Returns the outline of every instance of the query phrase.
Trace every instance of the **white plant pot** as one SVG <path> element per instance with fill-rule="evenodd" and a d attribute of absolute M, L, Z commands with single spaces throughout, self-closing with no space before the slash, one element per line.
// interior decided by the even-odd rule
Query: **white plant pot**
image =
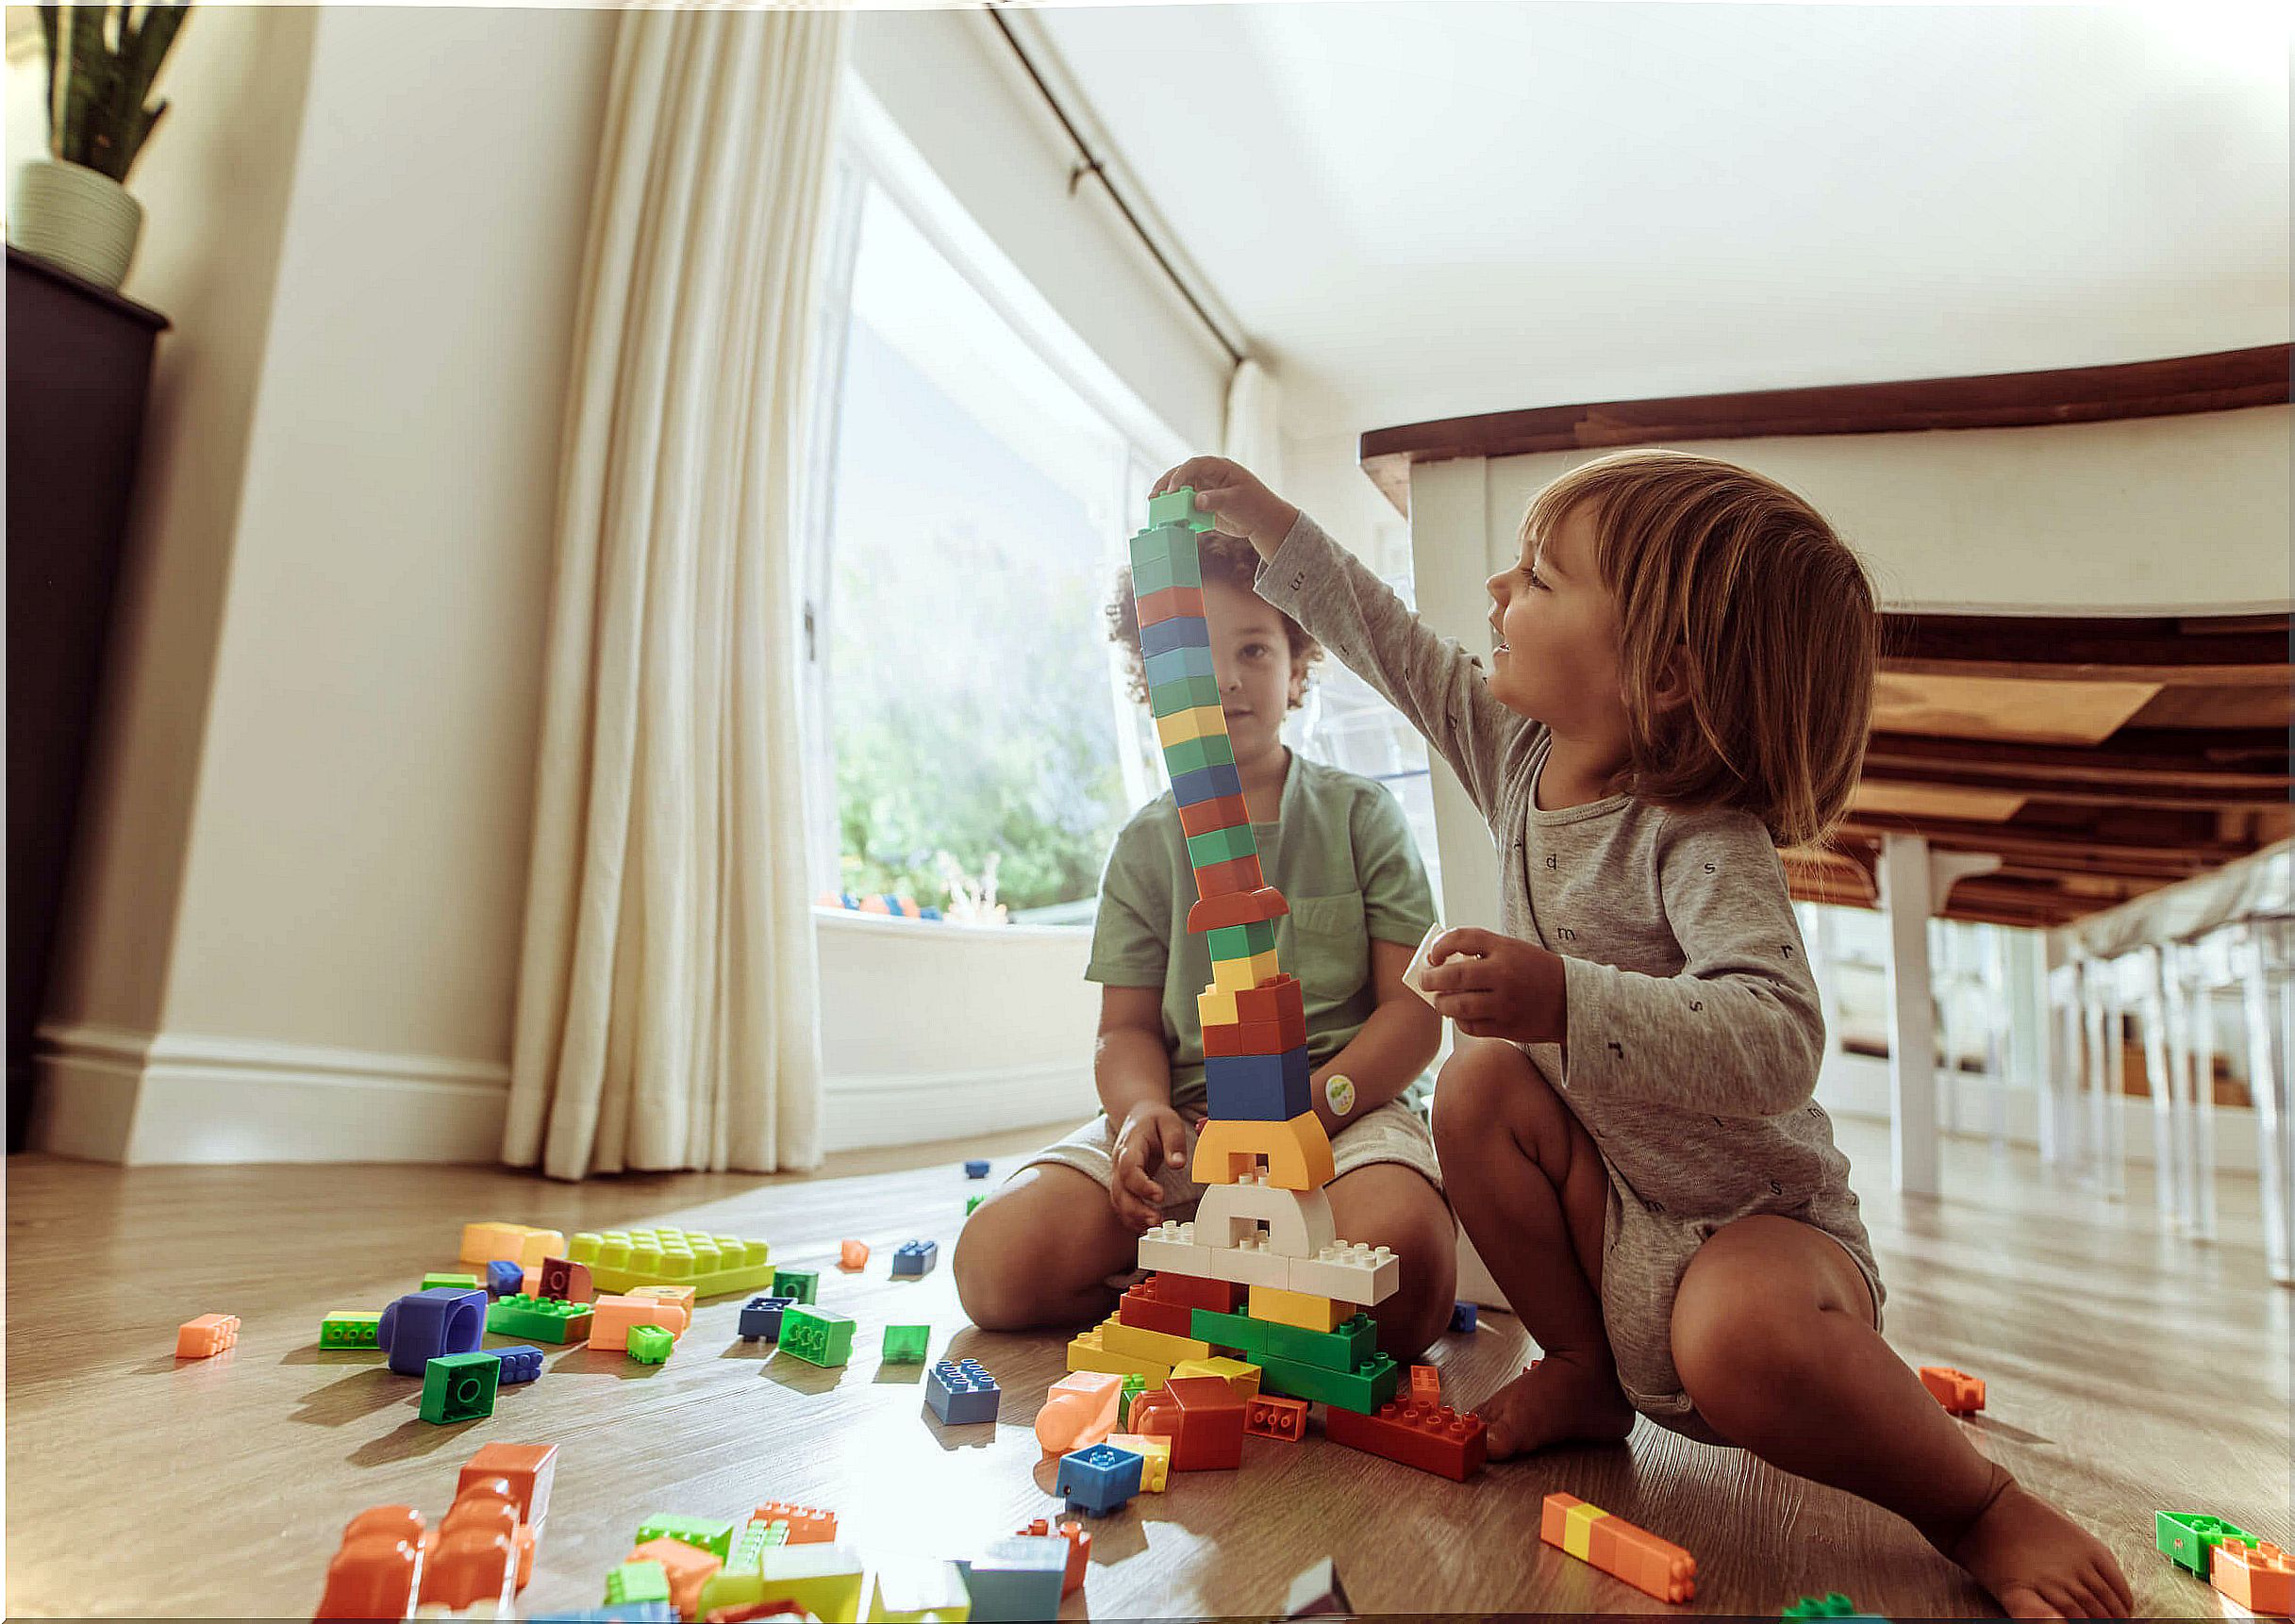
<path fill-rule="evenodd" d="M 8 235 L 13 245 L 103 287 L 116 290 L 123 282 L 134 255 L 142 221 L 142 207 L 120 183 L 86 166 L 50 158 L 30 160 L 17 173 L 10 195 Z"/>

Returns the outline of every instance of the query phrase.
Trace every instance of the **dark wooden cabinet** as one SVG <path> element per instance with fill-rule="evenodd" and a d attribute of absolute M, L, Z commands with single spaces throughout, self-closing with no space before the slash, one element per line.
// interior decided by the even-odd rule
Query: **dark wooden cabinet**
<path fill-rule="evenodd" d="M 32 1097 L 31 1048 L 55 943 L 118 576 L 156 342 L 169 323 L 157 312 L 11 248 L 8 252 L 7 368 L 8 1146 L 21 1150 Z"/>

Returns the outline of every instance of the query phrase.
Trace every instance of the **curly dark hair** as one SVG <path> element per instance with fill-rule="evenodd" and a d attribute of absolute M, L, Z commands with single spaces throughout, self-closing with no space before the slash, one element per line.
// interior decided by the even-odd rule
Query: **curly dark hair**
<path fill-rule="evenodd" d="M 1104 610 L 1109 641 L 1120 644 L 1125 652 L 1129 696 L 1144 706 L 1149 698 L 1132 575 L 1128 564 L 1119 570 L 1110 598 Z M 1247 539 L 1206 530 L 1198 536 L 1202 578 L 1206 586 L 1216 582 L 1252 592 L 1260 558 Z M 1323 656 L 1323 647 L 1289 615 L 1278 610 L 1289 644 L 1293 676 L 1305 673 Z M 1289 708 L 1298 709 L 1304 700 L 1292 699 Z"/>

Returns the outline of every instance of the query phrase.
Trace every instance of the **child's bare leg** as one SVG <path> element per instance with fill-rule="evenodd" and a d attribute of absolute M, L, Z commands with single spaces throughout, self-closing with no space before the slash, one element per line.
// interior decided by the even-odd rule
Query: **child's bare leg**
<path fill-rule="evenodd" d="M 1337 1233 L 1341 1239 L 1391 1248 L 1400 1263 L 1397 1291 L 1370 1310 L 1379 1325 L 1379 1347 L 1401 1364 L 1415 1359 L 1445 1329 L 1454 1302 L 1456 1253 L 1453 1220 L 1439 1190 L 1413 1168 L 1397 1162 L 1360 1166 L 1335 1179 L 1328 1188 Z"/>
<path fill-rule="evenodd" d="M 1500 1040 L 1465 1039 L 1439 1075 L 1434 1096 L 1434 1126 L 1446 1190 L 1461 1222 L 1496 1282 L 1543 1351 L 1538 1366 L 1477 1406 L 1488 1425 L 1490 1458 L 1499 1459 L 1567 1439 L 1618 1440 L 1630 1432 L 1634 1415 L 1620 1387 L 1598 1296 L 1607 1195 L 1607 1173 L 1589 1136 L 1519 1048 Z"/>
<path fill-rule="evenodd" d="M 1689 1262 L 1677 1293 L 1671 1326 L 1674 1364 L 1697 1410 L 1723 1435 L 1784 1469 L 1848 1490 L 1902 1515 L 1988 1590 L 2011 1616 L 2126 1616 L 2133 1598 L 2115 1559 L 2100 1542 L 1984 1458 L 1874 1328 L 1870 1289 L 1847 1251 L 1821 1232 L 1789 1218 L 1764 1215 L 1739 1219 L 1715 1234 Z"/>
<path fill-rule="evenodd" d="M 1094 1322 L 1105 1317 L 1117 1300 L 1106 1278 L 1134 1267 L 1138 1236 L 1116 1217 L 1106 1189 L 1086 1174 L 1057 1164 L 1038 1164 L 1014 1176 L 967 1218 L 953 1255 L 952 1268 L 962 1305 L 974 1325 L 983 1330 L 1005 1331 Z"/>

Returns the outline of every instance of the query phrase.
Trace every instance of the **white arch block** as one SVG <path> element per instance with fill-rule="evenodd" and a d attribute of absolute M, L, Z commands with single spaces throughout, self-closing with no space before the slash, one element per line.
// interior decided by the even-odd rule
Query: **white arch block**
<path fill-rule="evenodd" d="M 1290 1259 L 1289 1289 L 1305 1294 L 1323 1296 L 1366 1306 L 1377 1304 L 1399 1286 L 1399 1259 L 1389 1248 L 1341 1242 L 1322 1247 L 1316 1257 Z"/>
<path fill-rule="evenodd" d="M 1194 1222 L 1196 1243 L 1212 1249 L 1232 1248 L 1248 1239 L 1264 1224 L 1268 1250 L 1287 1259 L 1312 1259 L 1336 1240 L 1335 1224 L 1327 1193 L 1322 1188 L 1305 1193 L 1277 1187 L 1256 1177 L 1208 1187 L 1201 1199 Z"/>

